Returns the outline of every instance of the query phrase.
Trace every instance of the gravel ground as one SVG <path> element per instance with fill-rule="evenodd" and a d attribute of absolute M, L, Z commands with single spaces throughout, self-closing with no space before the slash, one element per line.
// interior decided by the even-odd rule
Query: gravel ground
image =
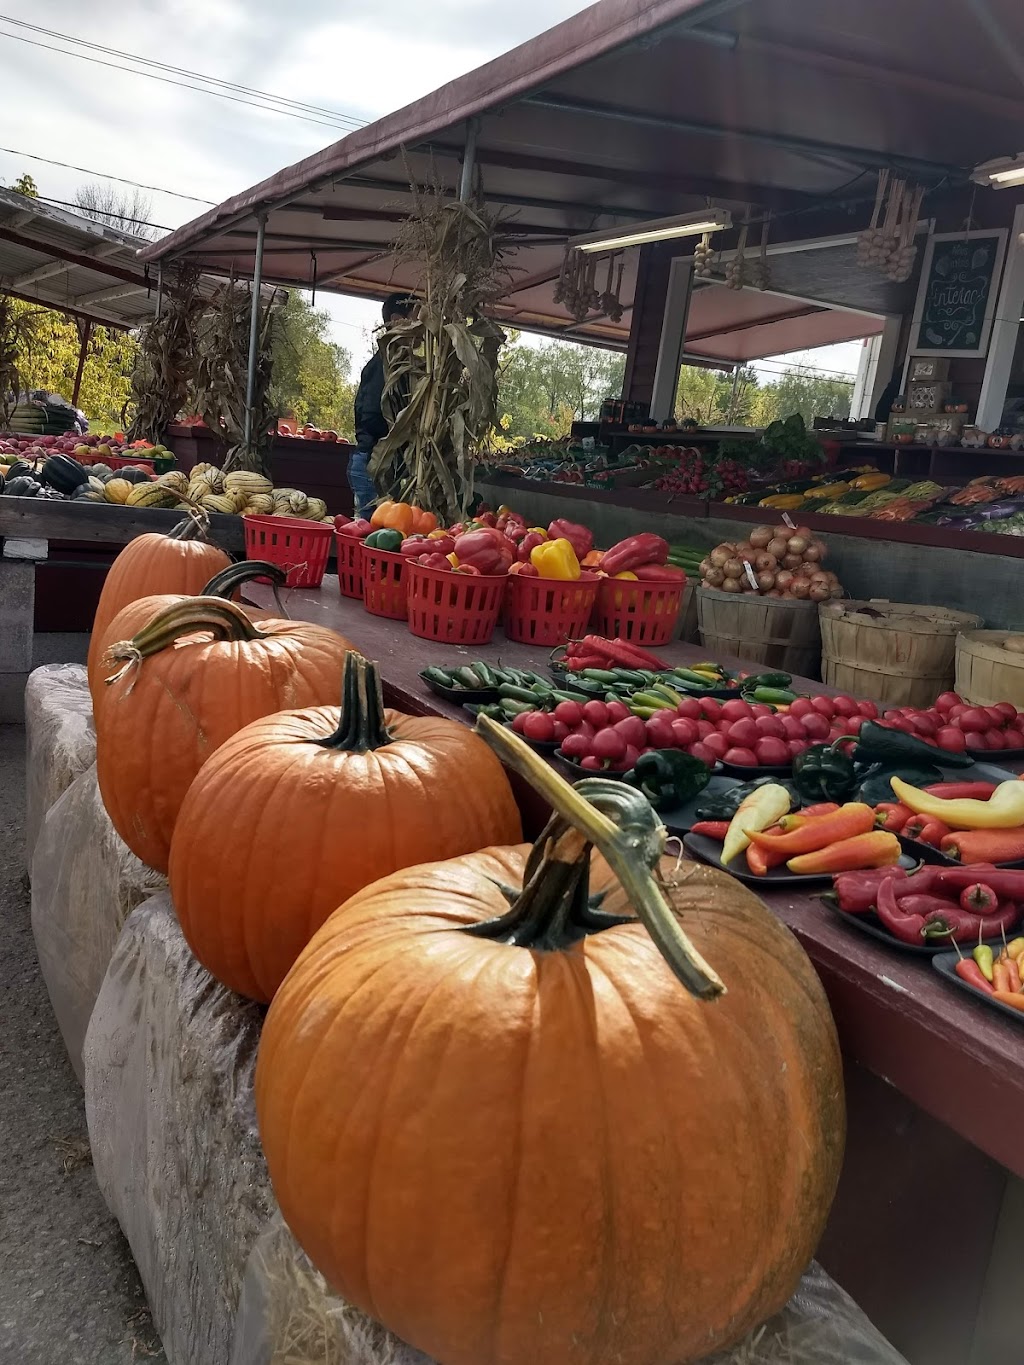
<path fill-rule="evenodd" d="M 69 1064 L 38 966 L 30 926 L 29 898 L 24 870 L 24 730 L 18 726 L 0 726 L 0 788 L 7 794 L 0 808 L 0 942 L 3 946 L 3 1036 L 0 1045 L 0 1362 L 21 1365 L 128 1365 L 140 1361 L 165 1362 L 129 1248 L 95 1185 L 90 1158 L 82 1091 Z"/>

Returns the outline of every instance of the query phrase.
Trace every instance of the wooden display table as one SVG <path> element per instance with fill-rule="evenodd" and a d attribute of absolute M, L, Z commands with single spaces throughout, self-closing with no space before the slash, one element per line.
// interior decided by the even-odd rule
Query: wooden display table
<path fill-rule="evenodd" d="M 995 1276 L 1004 1271 L 996 1230 L 1006 1193 L 1017 1196 L 1016 1178 L 1024 1175 L 1024 1031 L 941 981 L 929 965 L 875 942 L 839 919 L 813 896 L 766 892 L 763 899 L 799 938 L 823 980 L 834 1013 L 847 1066 L 851 1134 L 843 1180 L 821 1255 L 826 1268 L 858 1300 L 880 1329 L 916 1365 L 1018 1365 L 1024 1330 L 1024 1302 L 986 1298 L 985 1318 L 975 1338 L 975 1326 L 991 1265 Z M 366 614 L 359 602 L 339 596 L 336 578 L 326 577 L 322 589 L 286 592 L 283 599 L 291 616 L 337 629 L 380 665 L 387 704 L 411 713 L 444 715 L 471 724 L 469 714 L 428 691 L 417 675 L 427 665 L 479 658 L 543 672 L 548 652 L 509 642 L 499 631 L 490 645 L 468 649 L 417 639 L 399 623 Z M 659 652 L 668 662 L 687 663 L 704 656 L 698 648 L 677 643 Z M 523 801 L 527 832 L 536 834 L 543 814 L 529 799 Z M 269 588 L 247 584 L 244 595 L 262 606 L 273 606 Z M 797 679 L 799 690 L 828 692 L 821 684 Z M 1014 1347 L 1011 1355 L 999 1349 L 1004 1334 Z M 723 665 L 740 667 L 742 660 L 721 658 Z"/>

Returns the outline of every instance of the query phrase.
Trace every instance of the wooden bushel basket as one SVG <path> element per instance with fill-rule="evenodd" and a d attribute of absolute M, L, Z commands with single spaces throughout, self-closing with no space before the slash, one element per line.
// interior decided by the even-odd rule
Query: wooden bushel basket
<path fill-rule="evenodd" d="M 772 598 L 752 593 L 732 594 L 701 586 L 696 593 L 700 635 L 703 646 L 713 653 L 731 654 L 774 670 L 780 669 L 809 678 L 818 677 L 821 647 L 817 605 L 809 601 Z"/>
<path fill-rule="evenodd" d="M 836 600 L 821 604 L 819 612 L 822 644 L 821 677 L 826 684 L 844 693 L 882 703 L 926 708 L 953 685 L 957 635 L 981 625 L 981 617 L 940 607 L 873 600 Z"/>
<path fill-rule="evenodd" d="M 1022 639 L 1021 632 L 987 630 L 964 633 L 957 638 L 955 664 L 955 690 L 967 701 L 975 705 L 988 706 L 1007 701 L 1024 710 L 1024 653 L 1016 653 L 1006 649 L 1003 643 L 1008 639 Z"/>

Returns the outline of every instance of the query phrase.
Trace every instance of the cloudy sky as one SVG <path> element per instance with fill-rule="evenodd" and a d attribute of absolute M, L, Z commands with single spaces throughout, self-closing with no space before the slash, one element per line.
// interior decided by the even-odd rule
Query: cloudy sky
<path fill-rule="evenodd" d="M 4 72 L 3 119 L 0 125 L 0 183 L 30 172 L 45 197 L 68 201 L 85 181 L 114 176 L 148 185 L 154 223 L 175 228 L 214 204 L 345 135 L 343 127 L 331 127 L 182 88 L 180 73 L 150 66 L 148 76 L 132 70 L 128 54 L 331 110 L 340 118 L 370 121 L 421 96 L 586 7 L 584 0 L 518 0 L 513 6 L 485 0 L 390 0 L 378 8 L 345 0 L 92 0 L 0 0 L 0 51 Z M 337 338 L 361 361 L 377 306 L 323 295 L 316 300 L 331 310 Z M 814 352 L 814 364 L 847 370 L 856 366 L 856 346 Z"/>

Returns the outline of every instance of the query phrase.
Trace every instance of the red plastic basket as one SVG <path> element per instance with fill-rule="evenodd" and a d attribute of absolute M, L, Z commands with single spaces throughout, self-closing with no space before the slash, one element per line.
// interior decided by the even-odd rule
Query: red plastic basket
<path fill-rule="evenodd" d="M 350 598 L 363 600 L 363 573 L 362 556 L 363 544 L 361 539 L 354 536 L 336 533 L 337 559 L 337 571 L 340 594 Z"/>
<path fill-rule="evenodd" d="M 507 580 L 505 575 L 483 576 L 433 569 L 413 563 L 408 568 L 408 620 L 410 632 L 418 637 L 443 642 L 470 645 L 484 644 L 491 639 L 503 601 Z"/>
<path fill-rule="evenodd" d="M 507 639 L 539 646 L 553 647 L 584 634 L 594 607 L 599 582 L 597 578 L 572 582 L 512 574 L 508 576 L 508 590 L 504 626 Z"/>
<path fill-rule="evenodd" d="M 89 467 L 100 462 L 114 471 L 129 467 L 139 467 L 155 475 L 155 466 L 153 458 L 135 458 L 110 456 L 106 457 L 96 454 L 74 457 L 84 466 Z"/>
<path fill-rule="evenodd" d="M 672 641 L 682 605 L 686 580 L 668 583 L 606 579 L 599 585 L 593 621 L 597 632 L 607 638 L 619 638 L 643 646 L 664 646 Z"/>
<path fill-rule="evenodd" d="M 321 587 L 332 540 L 335 534 L 333 526 L 296 518 L 250 515 L 244 517 L 246 559 L 269 561 L 287 570 L 286 586 L 290 588 L 305 587 Z"/>
<path fill-rule="evenodd" d="M 407 614 L 406 603 L 408 587 L 408 560 L 402 554 L 370 548 L 363 543 L 361 549 L 362 575 L 362 596 L 365 609 L 371 614 L 404 621 Z"/>

